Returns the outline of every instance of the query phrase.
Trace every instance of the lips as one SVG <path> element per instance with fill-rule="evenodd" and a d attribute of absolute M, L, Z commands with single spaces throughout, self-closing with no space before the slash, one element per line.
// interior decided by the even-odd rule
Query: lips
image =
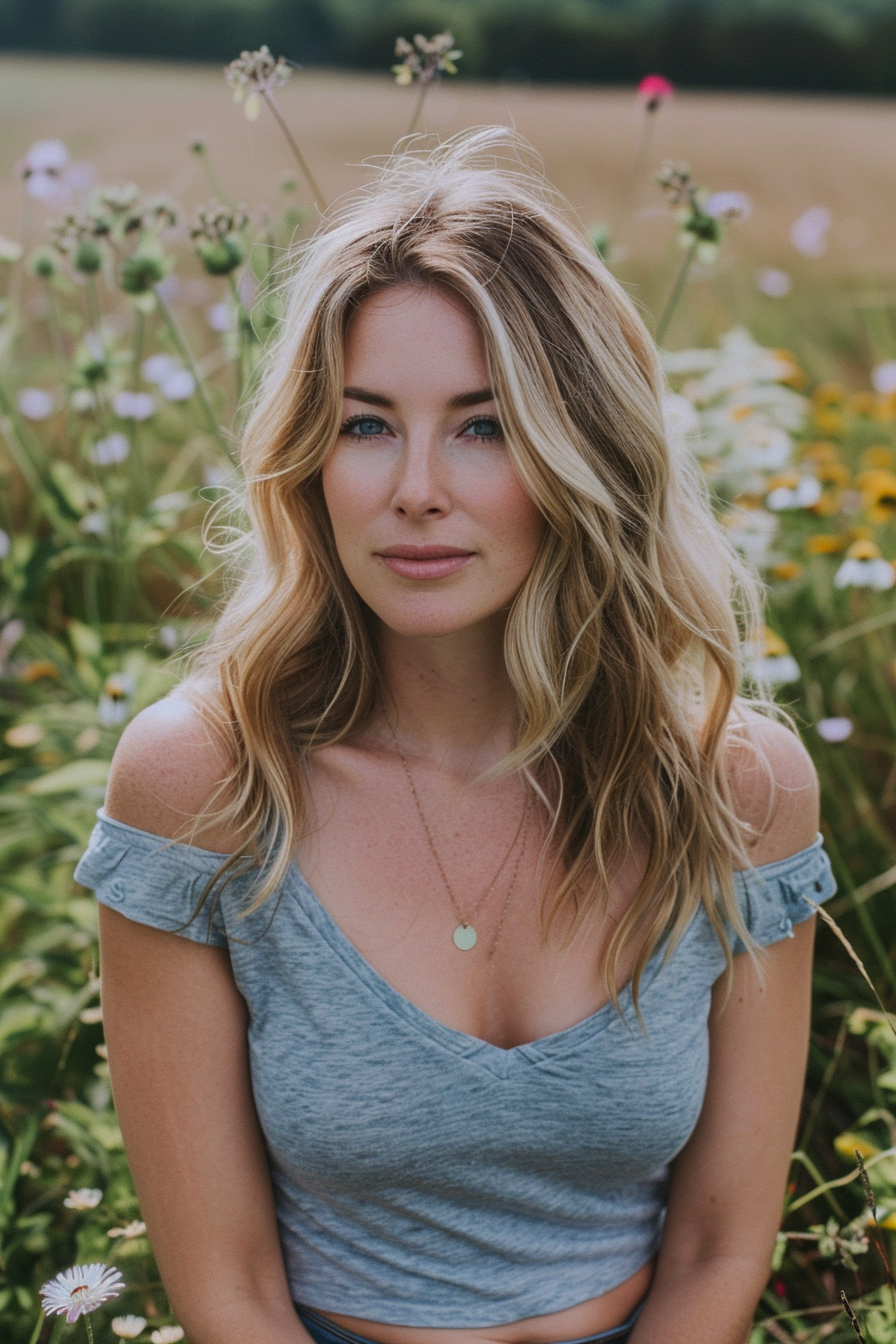
<path fill-rule="evenodd" d="M 456 572 L 467 564 L 476 553 L 461 548 L 437 545 L 396 545 L 384 549 L 376 553 L 386 567 L 402 577 L 421 580 L 441 578 Z"/>

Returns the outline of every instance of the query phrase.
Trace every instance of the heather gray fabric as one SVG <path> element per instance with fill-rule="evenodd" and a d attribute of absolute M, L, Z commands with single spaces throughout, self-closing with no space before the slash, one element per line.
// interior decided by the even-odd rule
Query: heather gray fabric
<path fill-rule="evenodd" d="M 249 1041 L 254 1097 L 268 1148 L 283 1253 L 293 1299 L 311 1307 L 409 1326 L 486 1327 L 560 1310 L 609 1291 L 639 1269 L 657 1250 L 661 1234 L 668 1164 L 690 1136 L 702 1105 L 708 1065 L 707 1019 L 712 985 L 724 968 L 724 955 L 705 913 L 698 911 L 666 966 L 657 952 L 646 966 L 640 1001 L 647 1034 L 638 1028 L 628 989 L 622 993 L 623 1021 L 610 1004 L 568 1029 L 507 1051 L 443 1025 L 394 990 L 346 938 L 293 865 L 279 892 L 259 911 L 237 925 L 248 876 L 228 888 L 211 923 L 203 912 L 182 934 L 229 950 L 235 980 L 250 1009 Z M 76 877 L 110 907 L 141 923 L 172 931 L 189 918 L 198 897 L 224 856 L 174 843 L 115 821 L 101 813 Z M 836 890 L 820 834 L 812 846 L 786 859 L 736 875 L 736 886 L 750 932 L 763 945 L 779 941 L 812 912 L 803 895 L 820 904 Z"/>

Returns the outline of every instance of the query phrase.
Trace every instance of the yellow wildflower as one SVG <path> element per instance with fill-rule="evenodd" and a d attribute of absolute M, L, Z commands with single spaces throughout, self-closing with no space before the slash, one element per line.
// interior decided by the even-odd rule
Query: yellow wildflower
<path fill-rule="evenodd" d="M 785 581 L 798 579 L 803 575 L 803 568 L 797 561 L 786 561 L 772 566 L 771 571 L 773 577 Z"/>
<path fill-rule="evenodd" d="M 847 389 L 839 383 L 831 381 L 820 384 L 815 388 L 812 394 L 812 400 L 815 407 L 837 406 L 842 405 L 847 399 Z"/>
<path fill-rule="evenodd" d="M 835 437 L 841 436 L 845 429 L 845 419 L 841 410 L 834 406 L 816 406 L 813 412 L 813 422 L 815 426 L 821 433 Z"/>
<path fill-rule="evenodd" d="M 805 386 L 808 380 L 806 374 L 799 364 L 795 356 L 788 349 L 780 348 L 772 351 L 786 368 L 776 380 L 795 389 L 799 389 Z"/>
<path fill-rule="evenodd" d="M 876 1154 L 881 1150 L 867 1139 L 853 1132 L 847 1131 L 837 1136 L 833 1141 L 833 1145 L 837 1153 L 848 1161 L 855 1162 L 855 1154 L 857 1150 L 864 1161 Z"/>
<path fill-rule="evenodd" d="M 852 394 L 848 399 L 847 404 L 849 410 L 854 414 L 869 418 L 877 412 L 878 398 L 876 394 L 870 391 L 863 391 Z"/>
<path fill-rule="evenodd" d="M 836 554 L 844 550 L 847 544 L 847 539 L 840 535 L 835 534 L 818 533 L 806 539 L 805 548 L 806 552 L 813 555 Z"/>
<path fill-rule="evenodd" d="M 29 684 L 36 682 L 42 679 L 58 679 L 59 673 L 55 665 L 48 660 L 38 660 L 25 667 L 19 676 L 21 680 Z"/>
<path fill-rule="evenodd" d="M 873 445 L 864 450 L 861 455 L 861 463 L 868 468 L 889 469 L 893 468 L 896 457 L 892 449 L 884 445 Z"/>
<path fill-rule="evenodd" d="M 793 489 L 799 484 L 800 476 L 798 472 L 793 470 L 778 473 L 769 477 L 766 482 L 766 489 L 767 493 L 779 488 Z"/>
<path fill-rule="evenodd" d="M 815 473 L 818 480 L 824 484 L 843 486 L 848 485 L 850 478 L 850 472 L 848 467 L 843 463 L 835 461 L 831 461 L 819 464 Z"/>
<path fill-rule="evenodd" d="M 861 473 L 857 478 L 856 482 L 862 493 L 863 504 L 871 521 L 875 523 L 886 523 L 896 515 L 896 472 L 880 469 L 871 469 Z"/>
<path fill-rule="evenodd" d="M 838 450 L 835 444 L 823 440 L 809 443 L 804 446 L 801 455 L 801 459 L 819 463 L 834 462 L 837 458 Z"/>

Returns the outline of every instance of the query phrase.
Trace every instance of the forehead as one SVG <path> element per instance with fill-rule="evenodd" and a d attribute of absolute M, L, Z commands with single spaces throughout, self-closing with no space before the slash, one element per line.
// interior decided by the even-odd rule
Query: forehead
<path fill-rule="evenodd" d="M 481 333 L 471 310 L 461 299 L 438 288 L 403 284 L 380 290 L 362 300 L 347 326 L 345 342 L 346 382 L 371 388 L 370 379 L 386 380 L 390 385 L 409 385 L 424 374 L 428 382 L 451 384 L 451 395 L 487 382 L 487 362 Z"/>

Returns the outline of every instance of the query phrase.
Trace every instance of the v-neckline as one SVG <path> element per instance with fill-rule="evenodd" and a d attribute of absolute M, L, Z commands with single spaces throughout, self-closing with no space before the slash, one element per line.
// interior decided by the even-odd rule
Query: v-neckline
<path fill-rule="evenodd" d="M 410 1026 L 453 1053 L 485 1068 L 498 1077 L 506 1078 L 517 1064 L 539 1064 L 574 1051 L 584 1040 L 607 1027 L 618 1014 L 612 1001 L 608 1001 L 574 1024 L 530 1041 L 506 1048 L 444 1023 L 403 994 L 368 961 L 334 918 L 305 877 L 296 861 L 292 859 L 290 867 L 303 909 L 333 951 L 375 997 Z M 641 979 L 640 994 L 644 993 L 661 967 L 665 948 L 661 946 L 650 956 Z M 619 992 L 620 1004 L 627 1025 L 637 1030 L 629 983 Z"/>

